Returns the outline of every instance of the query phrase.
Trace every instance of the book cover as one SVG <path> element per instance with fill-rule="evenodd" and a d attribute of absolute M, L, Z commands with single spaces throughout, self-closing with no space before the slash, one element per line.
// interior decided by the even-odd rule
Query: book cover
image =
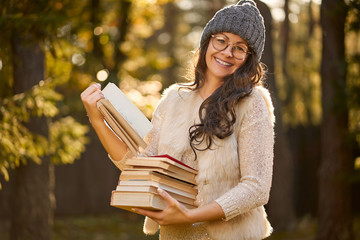
<path fill-rule="evenodd" d="M 167 204 L 165 200 L 159 195 L 154 193 L 146 192 L 148 193 L 140 192 L 125 192 L 113 191 L 111 196 L 111 200 L 110 205 L 116 207 L 124 209 L 130 211 L 135 207 L 140 208 L 151 210 L 162 210 L 166 208 Z M 186 207 L 190 209 L 196 208 L 195 206 L 185 203 L 181 203 Z"/>
<path fill-rule="evenodd" d="M 197 170 L 196 170 L 193 168 L 189 166 L 178 160 L 167 154 L 163 155 L 161 155 L 153 156 L 151 157 L 158 158 L 156 157 L 161 158 L 166 158 L 171 160 L 176 163 L 186 167 L 187 168 L 189 168 L 193 170 L 195 174 L 196 173 L 197 175 Z"/>
<path fill-rule="evenodd" d="M 138 151 L 138 147 L 146 148 L 146 144 L 143 139 L 152 127 L 151 123 L 146 117 L 131 101 L 115 84 L 109 83 L 102 91 L 105 98 L 98 101 L 97 105 L 99 109 L 104 116 L 105 120 L 110 127 L 124 142 L 135 155 Z"/>
<path fill-rule="evenodd" d="M 146 181 L 153 181 L 168 185 L 168 186 L 172 186 L 187 192 L 193 192 L 194 185 L 171 177 L 169 177 L 160 173 L 149 171 L 124 171 L 120 174 L 120 178 L 119 181 L 121 182 L 122 180 L 135 181 L 143 180 Z"/>
<path fill-rule="evenodd" d="M 184 196 L 188 198 L 195 199 L 197 194 L 197 190 L 196 187 L 188 189 L 182 189 L 178 188 L 175 186 L 165 184 L 154 181 L 144 180 L 122 180 L 121 182 L 120 180 L 118 186 L 127 186 L 131 187 L 142 186 L 152 186 L 158 188 L 160 188 L 168 192 L 176 193 L 176 194 Z"/>
<path fill-rule="evenodd" d="M 102 91 L 105 98 L 109 100 L 116 109 L 127 121 L 136 131 L 143 139 L 152 126 L 151 122 L 145 116 L 132 102 L 115 84 L 109 83 Z"/>
<path fill-rule="evenodd" d="M 159 156 L 151 156 L 147 157 L 143 156 L 131 158 L 126 161 L 127 166 L 125 170 L 143 170 L 159 172 L 168 176 L 172 177 L 188 182 L 192 184 L 196 184 L 195 178 L 197 173 L 196 170 L 181 162 L 167 155 L 163 155 Z"/>
<path fill-rule="evenodd" d="M 191 174 L 189 175 L 195 174 L 195 176 L 198 172 L 198 171 L 185 164 L 174 158 L 168 155 L 160 155 L 156 156 L 139 156 L 135 158 L 128 159 L 127 161 L 129 165 L 144 166 L 153 166 L 160 167 L 160 166 L 167 169 L 170 168 L 174 169 L 174 171 L 180 171 L 185 173 L 183 174 Z"/>
<path fill-rule="evenodd" d="M 150 171 L 160 173 L 173 178 L 189 183 L 195 185 L 196 183 L 195 179 L 195 175 L 193 174 L 189 176 L 186 175 L 181 172 L 176 171 L 177 169 L 174 171 L 168 170 L 167 168 L 147 166 L 135 166 L 137 165 L 131 166 L 131 162 L 130 161 L 130 166 L 128 162 L 127 161 L 127 166 L 122 170 L 125 171 Z"/>
<path fill-rule="evenodd" d="M 111 196 L 111 200 L 110 205 L 116 207 L 131 211 L 131 208 L 136 207 L 152 210 L 161 210 L 165 209 L 166 205 L 166 202 L 160 195 L 152 193 L 129 192 L 125 192 L 113 191 Z"/>
<path fill-rule="evenodd" d="M 151 193 L 158 194 L 157 189 L 157 187 L 153 186 L 144 186 L 138 185 L 140 186 L 133 186 L 119 185 L 116 187 L 116 191 L 121 192 L 134 192 L 147 193 Z M 195 202 L 193 198 L 189 198 L 185 196 L 171 192 L 172 191 L 167 191 L 168 194 L 172 197 L 178 201 L 182 203 L 191 204 L 189 205 L 194 205 Z"/>
<path fill-rule="evenodd" d="M 107 109 L 103 104 L 98 104 L 98 107 L 101 113 L 104 115 L 105 121 L 110 129 L 127 145 L 131 152 L 136 153 L 138 150 L 138 146 L 125 130 L 123 128 L 120 124 L 114 117 Z"/>

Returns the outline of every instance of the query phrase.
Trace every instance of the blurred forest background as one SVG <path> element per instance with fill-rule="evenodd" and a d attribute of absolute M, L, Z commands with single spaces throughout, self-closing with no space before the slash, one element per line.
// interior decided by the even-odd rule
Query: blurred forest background
<path fill-rule="evenodd" d="M 183 82 L 192 62 L 192 51 L 196 49 L 204 26 L 217 10 L 236 1 L 214 0 L 1 0 L 0 5 L 0 200 L 0 239 L 24 239 L 28 240 L 69 239 L 156 239 L 142 235 L 142 217 L 113 208 L 109 206 L 110 193 L 116 187 L 119 171 L 112 165 L 90 126 L 79 96 L 82 91 L 94 81 L 104 86 L 109 82 L 117 84 L 150 119 L 163 89 L 176 82 Z M 276 109 L 276 137 L 273 185 L 267 210 L 275 231 L 271 239 L 294 239 L 341 240 L 360 239 L 360 34 L 360 0 L 268 0 L 256 2 L 265 19 L 266 29 L 266 44 L 262 61 L 269 67 L 266 87 L 270 89 Z"/>

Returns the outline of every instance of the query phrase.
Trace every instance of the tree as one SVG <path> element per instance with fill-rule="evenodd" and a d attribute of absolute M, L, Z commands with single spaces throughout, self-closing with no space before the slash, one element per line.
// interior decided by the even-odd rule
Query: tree
<path fill-rule="evenodd" d="M 289 74 L 288 65 L 289 54 L 288 53 L 290 41 L 290 26 L 289 15 L 290 11 L 289 10 L 289 6 L 290 0 L 284 0 L 284 4 L 283 8 L 284 12 L 284 20 L 281 27 L 281 34 L 282 38 L 281 40 L 282 44 L 281 55 L 281 68 L 284 79 L 288 82 L 287 91 L 289 91 L 288 99 L 284 100 L 286 101 L 286 104 L 289 100 L 290 102 L 289 97 L 293 95 L 294 87 L 291 80 L 291 75 Z"/>
<path fill-rule="evenodd" d="M 33 162 L 28 162 L 19 166 L 15 171 L 15 187 L 13 199 L 11 229 L 10 240 L 34 239 L 43 240 L 51 239 L 52 227 L 52 216 L 54 207 L 53 198 L 53 173 L 49 155 L 41 157 L 41 164 L 37 164 Z M 16 34 L 13 30 L 12 44 L 12 48 L 14 63 L 13 62 L 14 84 L 14 93 L 17 94 L 27 91 L 40 82 L 45 76 L 45 54 L 36 40 L 34 35 L 30 34 L 25 38 Z M 32 117 L 26 125 L 31 132 L 39 134 L 47 138 L 49 137 L 49 131 L 46 117 Z"/>
<path fill-rule="evenodd" d="M 295 220 L 294 191 L 293 192 L 294 182 L 294 163 L 289 148 L 287 137 L 282 119 L 282 105 L 279 96 L 274 74 L 274 55 L 272 47 L 272 16 L 269 7 L 264 3 L 260 1 L 256 1 L 258 7 L 264 18 L 266 33 L 266 41 L 262 60 L 267 66 L 268 74 L 266 82 L 272 95 L 275 111 L 276 120 L 275 129 L 276 140 L 274 150 L 274 164 L 273 185 L 271 191 L 269 203 L 269 217 L 276 230 L 283 230 L 289 228 Z"/>
<path fill-rule="evenodd" d="M 14 176 L 11 180 L 15 181 L 13 192 L 11 219 L 11 239 L 51 239 L 54 204 L 53 191 L 54 184 L 53 173 L 53 163 L 71 163 L 84 151 L 85 137 L 88 128 L 81 125 L 70 117 L 63 117 L 60 110 L 56 105 L 62 100 L 62 95 L 56 92 L 54 88 L 65 82 L 66 74 L 58 76 L 54 74 L 54 69 L 46 65 L 47 60 L 51 59 L 51 47 L 45 45 L 46 39 L 49 43 L 59 26 L 63 25 L 62 3 L 49 1 L 38 1 L 34 3 L 30 1 L 7 1 L 0 4 L 1 15 L 0 20 L 0 28 L 4 34 L 0 42 L 1 53 L 6 53 L 6 58 L 1 55 L 1 61 L 4 65 L 4 71 L 0 73 L 4 78 L 1 84 L 7 86 L 6 94 L 1 91 L 0 100 L 0 170 L 6 181 L 10 179 L 8 171 L 14 169 Z"/>
<path fill-rule="evenodd" d="M 350 173 L 351 167 L 351 151 L 348 141 L 348 117 L 347 96 L 346 75 L 345 46 L 344 42 L 345 36 L 344 30 L 347 13 L 347 8 L 343 0 L 323 0 L 321 5 L 322 45 L 322 60 L 321 67 L 322 89 L 322 118 L 321 141 L 321 160 L 319 174 L 318 226 L 317 240 L 345 240 L 353 239 L 352 229 L 351 208 L 351 187 L 346 177 Z"/>

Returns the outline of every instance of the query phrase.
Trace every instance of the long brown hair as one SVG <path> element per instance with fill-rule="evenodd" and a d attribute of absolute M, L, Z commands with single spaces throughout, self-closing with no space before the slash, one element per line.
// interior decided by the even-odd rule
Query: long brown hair
<path fill-rule="evenodd" d="M 199 115 L 200 123 L 192 125 L 189 129 L 190 145 L 195 154 L 195 160 L 197 157 L 196 150 L 203 151 L 211 148 L 214 136 L 220 139 L 223 139 L 231 135 L 234 131 L 233 126 L 236 121 L 235 105 L 243 98 L 249 95 L 255 86 L 260 85 L 265 73 L 263 64 L 257 60 L 257 56 L 254 54 L 249 54 L 245 63 L 234 72 L 234 73 L 223 79 L 224 83 L 205 100 L 204 100 L 199 109 Z M 195 63 L 194 80 L 192 84 L 186 86 L 186 87 L 196 91 L 203 86 L 205 81 L 205 73 L 207 68 L 205 58 L 210 38 L 199 49 L 196 54 L 197 59 Z M 204 142 L 205 142 L 205 147 L 201 148 L 198 146 Z"/>

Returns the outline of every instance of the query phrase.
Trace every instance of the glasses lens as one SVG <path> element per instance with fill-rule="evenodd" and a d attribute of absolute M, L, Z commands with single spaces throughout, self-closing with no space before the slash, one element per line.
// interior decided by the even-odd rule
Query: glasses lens
<path fill-rule="evenodd" d="M 233 54 L 235 58 L 241 59 L 245 58 L 245 57 L 247 53 L 247 48 L 246 50 L 245 46 L 239 45 L 235 45 L 233 48 Z"/>
<path fill-rule="evenodd" d="M 228 45 L 228 43 L 227 39 L 226 39 L 222 37 L 217 36 L 215 37 L 214 37 L 212 42 L 215 49 L 219 51 L 221 51 L 225 49 Z"/>

